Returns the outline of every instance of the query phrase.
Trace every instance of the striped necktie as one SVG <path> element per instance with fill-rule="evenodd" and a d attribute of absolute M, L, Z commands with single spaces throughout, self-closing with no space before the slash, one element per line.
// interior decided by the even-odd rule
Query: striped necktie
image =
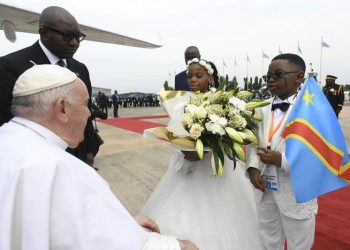
<path fill-rule="evenodd" d="M 62 59 L 59 59 L 61 60 L 57 61 L 56 65 L 66 68 L 66 65 Z"/>

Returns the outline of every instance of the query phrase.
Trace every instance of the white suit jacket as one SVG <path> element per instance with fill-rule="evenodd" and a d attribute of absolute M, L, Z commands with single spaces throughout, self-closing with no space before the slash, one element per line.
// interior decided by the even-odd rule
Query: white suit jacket
<path fill-rule="evenodd" d="M 317 213 L 317 198 L 305 203 L 296 203 L 296 202 L 290 179 L 290 169 L 289 164 L 285 156 L 285 141 L 281 136 L 287 120 L 292 109 L 292 105 L 288 110 L 280 127 L 275 133 L 272 138 L 271 145 L 271 149 L 282 153 L 282 161 L 286 167 L 284 168 L 277 167 L 278 191 L 272 192 L 282 214 L 288 217 L 296 219 L 306 219 L 311 217 Z M 268 100 L 271 104 L 261 108 L 256 109 L 257 114 L 260 114 L 263 118 L 259 125 L 257 133 L 260 146 L 264 147 L 268 146 L 269 127 L 271 123 L 272 115 L 271 108 L 273 100 L 273 98 Z M 247 154 L 247 169 L 251 167 L 262 170 L 265 164 L 261 162 L 257 154 L 257 150 L 255 146 L 249 146 Z M 264 193 L 257 189 L 255 192 L 256 202 L 258 203 L 263 202 Z"/>

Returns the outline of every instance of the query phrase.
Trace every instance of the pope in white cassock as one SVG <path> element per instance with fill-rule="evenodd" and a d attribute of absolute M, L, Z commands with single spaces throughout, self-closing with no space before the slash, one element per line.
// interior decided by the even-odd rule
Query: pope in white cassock
<path fill-rule="evenodd" d="M 67 147 L 76 147 L 83 138 L 85 125 L 90 114 L 87 105 L 89 98 L 85 85 L 76 75 L 67 69 L 53 65 L 35 65 L 20 76 L 14 86 L 12 111 L 15 117 L 0 128 L 0 250 L 20 249 L 25 250 L 62 249 L 88 249 L 99 250 L 118 249 L 122 250 L 143 249 L 197 249 L 194 244 L 186 240 L 177 240 L 171 236 L 165 236 L 146 230 L 136 222 L 110 190 L 109 186 L 94 170 L 78 159 L 65 151 Z M 149 228 L 157 226 L 145 217 L 140 224 Z"/>

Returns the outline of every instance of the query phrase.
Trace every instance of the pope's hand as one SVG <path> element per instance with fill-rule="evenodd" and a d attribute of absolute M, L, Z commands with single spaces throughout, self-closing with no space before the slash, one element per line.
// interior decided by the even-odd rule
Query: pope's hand
<path fill-rule="evenodd" d="M 192 242 L 188 240 L 178 240 L 181 248 L 181 250 L 199 250 L 199 248 Z"/>
<path fill-rule="evenodd" d="M 138 216 L 134 216 L 134 218 L 139 225 L 153 232 L 160 233 L 160 229 L 159 227 L 153 220 L 146 216 L 136 215 Z"/>

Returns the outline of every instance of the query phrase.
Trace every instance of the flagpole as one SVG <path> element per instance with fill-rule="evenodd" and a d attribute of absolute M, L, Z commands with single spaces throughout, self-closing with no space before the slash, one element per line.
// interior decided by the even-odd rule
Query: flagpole
<path fill-rule="evenodd" d="M 246 67 L 247 71 L 246 73 L 247 77 L 247 82 L 248 80 L 248 53 L 247 55 L 246 61 L 247 65 Z"/>
<path fill-rule="evenodd" d="M 234 78 L 236 75 L 236 68 L 237 66 L 236 61 L 236 57 L 234 57 Z"/>
<path fill-rule="evenodd" d="M 319 73 L 320 75 L 319 82 L 319 86 L 322 86 L 322 82 L 321 84 L 322 78 L 322 70 L 321 72 L 322 68 L 322 56 L 323 52 L 322 54 L 323 48 L 323 38 L 321 35 L 321 45 L 320 60 L 320 69 Z"/>
<path fill-rule="evenodd" d="M 262 50 L 262 74 L 261 75 L 265 74 L 264 73 L 264 50 Z"/>
<path fill-rule="evenodd" d="M 224 63 L 222 63 L 223 69 L 223 75 L 224 79 L 226 79 L 224 73 L 224 69 L 225 65 L 224 58 L 222 62 Z"/>
<path fill-rule="evenodd" d="M 297 52 L 299 56 L 300 54 L 299 47 L 300 49 L 299 45 L 299 41 L 296 43 L 298 43 Z"/>

